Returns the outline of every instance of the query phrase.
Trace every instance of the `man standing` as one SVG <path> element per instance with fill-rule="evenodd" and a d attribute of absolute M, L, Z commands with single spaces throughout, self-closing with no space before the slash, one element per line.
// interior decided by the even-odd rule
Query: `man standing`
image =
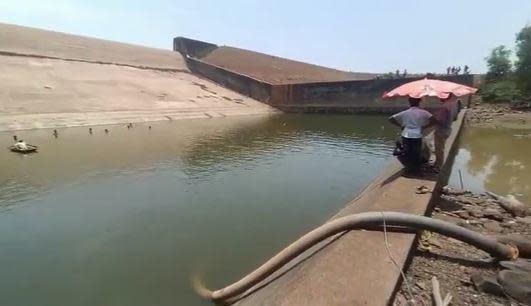
<path fill-rule="evenodd" d="M 453 121 L 457 115 L 458 109 L 457 102 L 454 97 L 450 94 L 447 99 L 439 99 L 442 104 L 438 109 L 435 114 L 436 120 L 437 122 L 435 127 L 434 136 L 435 155 L 436 159 L 434 165 L 434 166 L 438 171 L 442 165 L 444 158 L 445 144 L 447 139 L 451 133 L 451 127 Z"/>
<path fill-rule="evenodd" d="M 427 111 L 419 107 L 421 99 L 419 98 L 409 98 L 410 108 L 394 115 L 389 118 L 389 122 L 402 128 L 402 134 L 401 132 L 405 164 L 407 172 L 418 172 L 419 169 L 422 163 L 421 153 L 422 145 L 423 129 L 436 124 L 436 119 Z"/>

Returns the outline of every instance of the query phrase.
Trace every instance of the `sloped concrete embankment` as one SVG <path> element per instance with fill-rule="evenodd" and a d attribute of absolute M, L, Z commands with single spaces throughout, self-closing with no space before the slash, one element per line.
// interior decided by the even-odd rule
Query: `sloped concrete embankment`
<path fill-rule="evenodd" d="M 225 87 L 273 106 L 287 112 L 312 112 L 365 113 L 369 112 L 384 113 L 393 112 L 403 108 L 408 104 L 404 98 L 390 102 L 381 100 L 381 95 L 388 90 L 408 82 L 420 79 L 420 77 L 413 77 L 393 79 L 377 79 L 376 75 L 348 73 L 328 68 L 284 59 L 280 59 L 263 54 L 234 48 L 225 48 L 223 54 L 211 59 L 208 55 L 221 48 L 214 44 L 178 37 L 174 41 L 174 50 L 180 52 L 186 60 L 187 67 L 193 73 L 211 80 Z M 439 79 L 447 80 L 467 85 L 475 85 L 479 78 L 475 75 L 459 75 L 457 76 L 433 76 Z M 234 57 L 243 52 L 247 59 L 251 58 L 255 61 L 247 60 L 235 61 Z M 426 105 L 433 107 L 437 107 L 438 101 L 430 100 Z M 288 69 L 274 65 L 291 65 L 294 69 Z"/>
<path fill-rule="evenodd" d="M 0 76 L 0 131 L 127 123 L 195 118 L 207 118 L 246 115 L 254 115 L 276 113 L 276 109 L 246 96 L 227 89 L 190 73 L 182 56 L 178 52 L 151 48 L 56 32 L 0 23 L 0 65 L 2 69 Z"/>

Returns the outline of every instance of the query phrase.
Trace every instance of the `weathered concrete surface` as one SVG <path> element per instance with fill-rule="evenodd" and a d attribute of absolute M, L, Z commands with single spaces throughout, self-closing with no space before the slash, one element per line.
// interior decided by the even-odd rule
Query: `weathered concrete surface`
<path fill-rule="evenodd" d="M 174 40 L 174 50 L 186 55 L 200 59 L 206 63 L 245 75 L 258 80 L 271 84 L 289 84 L 315 82 L 328 82 L 352 80 L 365 80 L 374 78 L 377 75 L 372 73 L 350 72 L 344 71 L 270 55 L 262 53 L 228 46 L 219 46 L 205 42 L 195 40 L 177 36 Z"/>
<path fill-rule="evenodd" d="M 293 110 L 311 108 L 324 108 L 332 110 L 350 109 L 369 110 L 373 110 L 400 107 L 398 108 L 408 107 L 407 99 L 394 99 L 391 101 L 381 99 L 383 93 L 406 83 L 424 78 L 419 76 L 396 79 L 380 79 L 351 81 L 296 84 L 287 85 L 286 92 L 286 97 L 283 99 L 282 108 Z M 433 76 L 433 78 L 449 81 L 470 86 L 475 86 L 476 75 L 458 75 L 456 76 Z M 433 105 L 439 105 L 437 99 L 430 99 Z"/>
<path fill-rule="evenodd" d="M 194 58 L 187 58 L 188 68 L 196 75 L 205 77 L 222 86 L 233 90 L 244 95 L 271 105 L 275 105 L 274 98 L 274 91 L 275 86 L 264 82 L 239 73 L 230 71 L 223 68 L 202 61 Z"/>
<path fill-rule="evenodd" d="M 226 87 L 288 112 L 324 112 L 357 113 L 372 112 L 385 113 L 392 112 L 407 106 L 407 99 L 395 100 L 391 103 L 383 101 L 381 97 L 384 92 L 408 82 L 420 79 L 425 76 L 413 75 L 406 78 L 388 79 L 377 78 L 377 74 L 349 72 L 337 70 L 242 49 L 217 45 L 177 36 L 174 40 L 174 50 L 180 52 L 186 59 L 187 66 L 193 73 L 209 79 Z M 466 85 L 473 86 L 479 78 L 475 75 L 460 75 L 454 76 L 439 75 L 431 77 L 446 80 Z M 439 105 L 437 100 L 432 106 Z"/>
<path fill-rule="evenodd" d="M 0 23 L 0 53 L 6 54 L 33 55 L 73 60 L 71 59 L 95 62 L 112 63 L 142 67 L 146 67 L 166 69 L 187 70 L 184 60 L 180 54 L 167 50 L 146 47 L 75 35 L 9 24 Z"/>
<path fill-rule="evenodd" d="M 73 126 L 94 125 L 196 118 L 208 118 L 241 115 L 269 114 L 277 111 L 269 106 L 186 72 L 181 55 L 175 52 L 133 46 L 58 33 L 0 24 L 0 51 L 13 50 L 35 53 L 68 56 L 70 60 L 54 59 L 30 56 L 0 56 L 0 131 Z M 124 64 L 114 65 L 77 61 L 78 57 L 92 61 L 117 61 Z M 155 70 L 143 65 L 158 66 Z M 130 66 L 141 65 L 142 69 Z"/>
<path fill-rule="evenodd" d="M 199 59 L 205 56 L 209 53 L 218 48 L 218 46 L 214 44 L 202 41 L 187 38 L 183 37 L 175 37 L 173 40 L 173 50 L 179 52 L 184 57 L 190 57 L 194 58 Z"/>
<path fill-rule="evenodd" d="M 386 305 L 391 302 L 400 279 L 400 272 L 393 263 L 385 247 L 384 234 L 379 231 L 356 231 L 349 232 L 326 241 L 299 256 L 290 266 L 286 267 L 246 293 L 246 297 L 234 304 L 238 305 Z M 450 151 L 454 149 L 464 117 L 463 111 L 454 125 L 446 150 L 446 160 L 442 176 L 439 181 L 401 177 L 401 165 L 396 162 L 381 176 L 370 184 L 361 195 L 352 201 L 341 211 L 334 218 L 351 214 L 370 211 L 396 211 L 422 215 L 429 213 L 431 200 L 439 193 L 415 194 L 416 187 L 424 185 L 433 190 L 437 190 L 444 180 L 445 174 L 451 167 Z M 396 233 L 388 233 L 389 247 L 400 268 L 406 267 L 410 251 L 414 245 L 416 234 Z"/>

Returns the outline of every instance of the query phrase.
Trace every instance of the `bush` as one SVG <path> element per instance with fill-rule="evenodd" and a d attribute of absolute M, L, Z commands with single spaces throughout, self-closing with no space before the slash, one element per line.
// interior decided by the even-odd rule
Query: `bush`
<path fill-rule="evenodd" d="M 526 26 L 518 33 L 516 41 L 517 45 L 517 50 L 516 54 L 517 56 L 516 69 L 515 73 L 519 88 L 528 95 L 531 95 L 531 26 Z"/>
<path fill-rule="evenodd" d="M 480 89 L 479 94 L 483 101 L 491 103 L 509 103 L 521 99 L 521 94 L 517 87 L 515 80 L 504 80 L 502 81 L 492 82 L 488 82 L 482 85 Z"/>
<path fill-rule="evenodd" d="M 500 81 L 505 79 L 509 76 L 512 71 L 512 64 L 510 58 L 511 50 L 507 49 L 504 45 L 500 45 L 492 50 L 489 56 L 486 58 L 488 70 L 486 77 L 487 82 L 493 82 Z"/>

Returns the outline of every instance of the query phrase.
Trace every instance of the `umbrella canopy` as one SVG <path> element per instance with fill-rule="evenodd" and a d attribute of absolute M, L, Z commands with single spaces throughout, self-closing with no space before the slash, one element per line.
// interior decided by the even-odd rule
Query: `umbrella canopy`
<path fill-rule="evenodd" d="M 421 98 L 427 96 L 443 99 L 449 98 L 450 94 L 457 96 L 462 96 L 476 93 L 477 89 L 472 87 L 467 86 L 451 82 L 425 78 L 425 79 L 415 81 L 404 84 L 390 91 L 384 93 L 383 98 L 386 99 L 398 97 L 404 97 Z"/>

